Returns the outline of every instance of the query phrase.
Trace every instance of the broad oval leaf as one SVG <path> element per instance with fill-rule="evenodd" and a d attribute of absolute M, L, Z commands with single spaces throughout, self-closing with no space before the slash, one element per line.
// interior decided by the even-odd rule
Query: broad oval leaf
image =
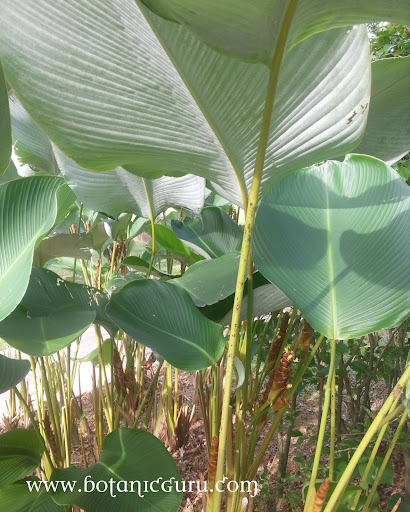
<path fill-rule="evenodd" d="M 107 315 L 127 334 L 138 342 L 147 346 L 159 354 L 168 362 L 177 368 L 188 371 L 193 371 L 208 367 L 216 362 L 222 355 L 225 345 L 221 327 L 203 316 L 197 309 L 186 291 L 168 283 L 148 279 L 128 284 L 117 293 L 113 294 L 106 310 Z"/>
<path fill-rule="evenodd" d="M 12 148 L 11 128 L 9 107 L 9 103 L 7 87 L 1 63 L 0 60 L 0 142 L 0 177 L 8 168 L 10 163 Z"/>
<path fill-rule="evenodd" d="M 134 429 L 119 428 L 115 430 L 104 439 L 102 451 L 98 462 L 85 469 L 72 466 L 65 469 L 54 469 L 51 476 L 51 481 L 77 481 L 77 485 L 74 491 L 68 490 L 64 492 L 59 485 L 57 492 L 53 492 L 53 498 L 57 503 L 66 505 L 74 504 L 89 512 L 99 512 L 103 510 L 109 512 L 115 512 L 119 510 L 130 512 L 176 512 L 179 508 L 182 498 L 182 493 L 176 491 L 176 484 L 180 479 L 177 467 L 171 455 L 157 437 L 147 432 Z M 102 491 L 89 492 L 92 486 L 97 484 Z M 110 478 L 113 482 L 113 497 L 110 491 Z M 147 480 L 149 491 L 144 491 L 144 484 Z M 101 482 L 108 483 L 105 491 Z M 160 487 L 164 481 L 165 490 Z M 132 489 L 131 481 L 136 481 Z M 153 490 L 149 490 L 151 482 Z"/>
<path fill-rule="evenodd" d="M 93 247 L 93 233 L 89 232 L 90 233 L 63 233 L 48 237 L 42 240 L 35 251 L 34 258 L 35 265 L 42 266 L 51 259 L 61 257 L 76 258 L 86 260 L 90 260 Z"/>
<path fill-rule="evenodd" d="M 357 337 L 379 329 L 393 327 L 405 319 L 409 313 L 410 303 L 408 294 L 409 276 L 407 269 L 409 258 L 409 189 L 395 171 L 379 160 L 361 155 L 351 155 L 343 162 L 329 162 L 285 178 L 275 185 L 262 201 L 257 211 L 253 243 L 253 255 L 256 266 L 269 280 L 283 290 L 314 328 L 329 338 L 341 339 Z"/>
<path fill-rule="evenodd" d="M 158 14 L 169 20 L 185 24 L 211 46 L 239 58 L 270 63 L 279 31 L 280 22 L 289 3 L 278 0 L 264 0 L 257 2 L 250 2 L 246 0 L 203 0 L 195 2 L 191 0 L 141 0 Z M 292 46 L 313 34 L 336 27 L 349 26 L 360 23 L 390 20 L 399 23 L 410 23 L 410 18 L 407 0 L 393 0 L 389 2 L 382 0 L 346 0 L 342 2 L 336 0 L 297 0 L 289 38 Z"/>
<path fill-rule="evenodd" d="M 172 280 L 172 284 L 187 290 L 196 306 L 201 307 L 214 304 L 224 299 L 229 296 L 235 291 L 237 276 L 239 265 L 240 253 L 236 251 L 214 259 L 201 261 L 188 268 L 182 277 Z"/>
<path fill-rule="evenodd" d="M 29 280 L 34 249 L 39 240 L 50 230 L 54 223 L 58 212 L 57 203 L 57 195 L 64 202 L 63 197 L 68 189 L 66 185 L 59 191 L 65 180 L 59 178 L 38 176 L 8 182 L 0 186 L 0 205 L 1 209 L 0 222 L 0 252 L 2 256 L 0 260 L 0 321 L 12 312 L 20 302 L 26 290 Z"/>
<path fill-rule="evenodd" d="M 183 222 L 176 220 L 171 220 L 171 225 L 172 229 L 178 238 L 182 240 L 191 248 L 206 258 L 217 258 L 227 253 L 240 249 L 243 235 L 242 229 L 220 208 L 216 207 L 205 207 L 199 216 L 192 217 L 186 217 Z"/>
<path fill-rule="evenodd" d="M 0 354 L 0 394 L 12 388 L 18 384 L 27 374 L 30 370 L 30 362 L 26 360 L 11 359 Z"/>
<path fill-rule="evenodd" d="M 12 129 L 12 134 L 14 145 L 14 152 L 18 162 L 23 168 L 19 171 L 24 175 L 29 175 L 35 172 L 41 172 L 49 174 L 56 174 L 56 165 L 53 153 L 52 144 L 48 138 L 34 122 L 13 93 L 10 93 L 10 110 Z"/>
<path fill-rule="evenodd" d="M 5 484 L 14 482 L 32 472 L 40 465 L 43 452 L 43 448 L 34 430 L 18 429 L 14 429 L 0 435 L 0 486 Z"/>
<path fill-rule="evenodd" d="M 81 307 L 75 306 L 70 306 L 48 313 L 47 316 L 35 316 L 31 317 L 24 306 L 18 306 L 9 316 L 0 323 L 0 336 L 10 345 L 26 354 L 33 356 L 42 356 L 52 354 L 60 350 L 82 335 L 95 319 L 95 313 L 88 311 L 84 311 Z"/>
<path fill-rule="evenodd" d="M 108 301 L 107 295 L 98 290 L 84 285 L 67 282 L 51 271 L 41 268 L 33 267 L 29 285 L 20 305 L 5 319 L 0 324 L 0 336 L 12 346 L 27 354 L 34 356 L 44 356 L 55 352 L 63 348 L 77 338 L 94 322 L 101 324 L 112 334 L 116 333 L 117 328 L 105 314 L 105 307 Z"/>
<path fill-rule="evenodd" d="M 64 512 L 64 508 L 54 502 L 50 494 L 43 485 L 42 481 L 34 477 L 18 481 L 11 484 L 0 486 L 0 502 L 4 510 L 8 512 Z M 38 485 L 39 490 L 36 489 L 36 485 Z"/>
<path fill-rule="evenodd" d="M 252 310 L 253 318 L 270 313 L 275 310 L 279 310 L 292 305 L 291 300 L 276 286 L 270 283 L 266 283 L 253 289 Z M 243 298 L 241 309 L 240 320 L 241 322 L 247 319 L 248 293 Z M 219 322 L 222 325 L 230 325 L 232 317 L 232 309 Z"/>
<path fill-rule="evenodd" d="M 123 261 L 124 264 L 142 273 L 146 274 L 150 266 L 147 261 L 137 256 L 127 256 Z M 172 275 L 158 269 L 152 266 L 152 275 L 156 275 L 156 276 L 161 278 L 161 279 L 165 280 L 173 278 Z"/>
<path fill-rule="evenodd" d="M 391 165 L 399 160 L 410 151 L 410 132 L 408 128 L 410 116 L 410 56 L 406 57 L 384 59 L 372 63 L 372 89 L 368 119 L 365 134 L 359 146 L 355 149 L 355 153 L 365 154 L 376 157 Z"/>
<path fill-rule="evenodd" d="M 191 265 L 198 261 L 202 261 L 203 256 L 193 253 L 174 233 L 172 229 L 165 225 L 159 224 L 154 224 L 155 236 L 155 244 L 170 252 L 171 256 L 174 256 L 182 261 L 187 265 Z M 152 228 L 150 224 L 145 227 L 145 231 L 152 237 Z"/>
<path fill-rule="evenodd" d="M 265 65 L 245 63 L 223 55 L 209 48 L 181 25 L 165 20 L 134 0 L 114 0 L 91 5 L 88 0 L 71 1 L 39 0 L 3 0 L 0 28 L 0 53 L 6 76 L 25 108 L 39 126 L 61 150 L 80 165 L 88 169 L 109 171 L 120 166 L 145 178 L 157 178 L 164 175 L 180 176 L 190 173 L 207 178 L 217 185 L 229 200 L 239 205 L 245 200 L 252 178 L 269 73 Z M 356 27 L 351 30 L 337 29 L 317 34 L 285 52 L 281 67 L 269 136 L 261 194 L 279 177 L 322 160 L 350 152 L 359 142 L 365 127 L 367 112 L 361 109 L 369 99 L 370 71 L 366 27 Z M 271 18 L 264 18 L 273 34 Z"/>
<path fill-rule="evenodd" d="M 82 168 L 56 148 L 55 153 L 59 167 L 68 184 L 73 190 L 79 199 L 90 209 L 103 212 L 116 218 L 121 212 L 133 213 L 146 218 L 150 218 L 150 206 L 154 217 L 170 207 L 183 207 L 196 212 L 200 212 L 204 204 L 205 179 L 190 174 L 180 177 L 169 177 L 165 176 L 154 180 L 141 178 L 120 167 L 114 170 L 103 173 L 98 173 Z"/>
<path fill-rule="evenodd" d="M 9 165 L 5 171 L 1 176 L 0 174 L 0 184 L 2 184 L 20 178 L 15 165 L 11 159 Z"/>

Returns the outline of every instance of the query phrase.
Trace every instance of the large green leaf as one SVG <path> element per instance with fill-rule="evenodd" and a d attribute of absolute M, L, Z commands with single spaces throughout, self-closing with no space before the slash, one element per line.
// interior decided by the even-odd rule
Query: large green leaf
<path fill-rule="evenodd" d="M 6 171 L 9 165 L 11 157 L 12 147 L 11 129 L 8 94 L 7 87 L 1 63 L 0 60 L 0 176 Z"/>
<path fill-rule="evenodd" d="M 330 338 L 354 338 L 372 331 L 395 326 L 405 319 L 409 312 L 409 274 L 407 270 L 409 258 L 409 188 L 395 171 L 379 160 L 361 155 L 352 155 L 343 162 L 329 162 L 285 178 L 275 185 L 260 204 L 256 217 L 253 244 L 253 255 L 256 266 L 269 280 L 281 288 L 316 330 Z"/>
<path fill-rule="evenodd" d="M 82 168 L 56 148 L 55 155 L 60 169 L 70 187 L 74 190 L 77 196 L 85 205 L 94 210 L 103 212 L 114 217 L 124 212 L 133 213 L 146 218 L 150 218 L 150 203 L 154 217 L 170 207 L 185 207 L 197 213 L 202 209 L 204 202 L 205 183 L 203 179 L 192 174 L 176 178 L 167 176 L 157 179 L 144 179 L 133 174 L 120 167 L 114 170 L 103 173 L 98 173 Z"/>
<path fill-rule="evenodd" d="M 191 265 L 194 263 L 203 259 L 203 257 L 192 252 L 174 233 L 172 229 L 165 225 L 159 224 L 155 224 L 155 243 L 170 252 L 172 256 L 175 256 L 186 264 Z M 151 225 L 147 225 L 144 230 L 152 237 L 152 229 Z"/>
<path fill-rule="evenodd" d="M 194 303 L 199 307 L 215 304 L 219 301 L 224 299 L 232 294 L 235 290 L 236 283 L 239 264 L 240 253 L 235 251 L 215 259 L 201 261 L 190 267 L 181 278 L 175 279 L 171 283 L 186 290 L 190 295 Z"/>
<path fill-rule="evenodd" d="M 20 305 L 5 319 L 0 324 L 0 336 L 12 346 L 32 356 L 46 355 L 56 352 L 80 336 L 94 321 L 104 326 L 109 332 L 113 333 L 117 330 L 115 326 L 105 314 L 105 307 L 108 301 L 107 296 L 98 290 L 84 285 L 72 283 L 63 280 L 56 274 L 43 268 L 34 267 L 30 279 L 29 285 Z"/>
<path fill-rule="evenodd" d="M 51 477 L 51 481 L 76 481 L 77 485 L 74 491 L 62 491 L 61 484 L 53 495 L 53 499 L 60 504 L 74 504 L 89 512 L 116 512 L 120 510 L 130 512 L 176 512 L 179 508 L 182 498 L 182 493 L 176 491 L 176 484 L 180 479 L 177 467 L 171 455 L 157 438 L 148 432 L 132 429 L 121 428 L 112 432 L 104 439 L 103 448 L 98 462 L 85 469 L 72 466 L 66 469 L 54 469 Z M 97 484 L 103 492 L 89 491 Z M 144 484 L 147 480 L 149 491 L 144 491 Z M 131 493 L 131 481 L 136 481 L 133 489 Z M 101 482 L 107 482 L 107 488 L 104 493 L 104 486 Z M 113 492 L 110 492 L 110 481 L 112 481 Z M 164 481 L 164 488 L 160 488 Z"/>
<path fill-rule="evenodd" d="M 381 159 L 390 164 L 395 163 L 410 151 L 410 132 L 408 128 L 410 116 L 410 56 L 397 58 L 389 58 L 377 61 L 372 64 L 372 90 L 369 115 L 364 138 L 359 146 L 355 149 L 355 153 L 367 154 Z"/>
<path fill-rule="evenodd" d="M 11 359 L 0 354 L 0 394 L 14 387 L 26 376 L 30 369 L 30 362 L 26 360 L 21 360 Z"/>
<path fill-rule="evenodd" d="M 5 172 L 1 175 L 0 176 L 0 184 L 2 184 L 12 180 L 19 179 L 20 177 L 18 173 L 15 165 L 11 159 L 9 165 L 7 168 Z"/>
<path fill-rule="evenodd" d="M 69 188 L 66 185 L 58 192 L 64 182 L 61 178 L 45 177 L 33 177 L 8 182 L 0 186 L 0 321 L 13 311 L 22 298 L 28 285 L 34 248 L 40 239 L 52 228 L 58 212 L 57 203 L 57 193 L 61 200 Z"/>
<path fill-rule="evenodd" d="M 0 486 L 0 501 L 2 508 L 8 512 L 64 512 L 64 508 L 54 502 L 50 494 L 44 486 L 44 483 L 37 478 L 33 477 L 25 480 L 21 480 L 11 484 Z M 29 486 L 38 484 L 39 490 L 37 491 L 35 486 L 31 491 Z"/>
<path fill-rule="evenodd" d="M 76 258 L 86 260 L 90 260 L 93 247 L 93 234 L 91 233 L 66 233 L 59 234 L 43 239 L 37 248 L 36 248 L 34 261 L 37 266 L 42 266 L 51 259 L 59 257 L 65 257 Z"/>
<path fill-rule="evenodd" d="M 124 259 L 123 263 L 128 266 L 142 273 L 146 274 L 150 266 L 149 262 L 137 256 L 129 256 Z M 154 267 L 152 267 L 152 274 L 157 276 L 165 280 L 173 278 L 173 276 L 169 274 Z"/>
<path fill-rule="evenodd" d="M 33 471 L 40 465 L 43 449 L 35 430 L 17 429 L 13 429 L 0 435 L 0 485 L 11 483 L 25 476 Z"/>
<path fill-rule="evenodd" d="M 254 318 L 292 305 L 291 300 L 276 286 L 270 283 L 269 283 L 256 287 L 253 292 L 252 303 L 252 313 Z M 247 319 L 248 294 L 246 294 L 243 299 L 241 308 L 240 321 L 243 321 Z M 222 325 L 230 325 L 232 317 L 232 309 L 218 322 Z"/>
<path fill-rule="evenodd" d="M 206 258 L 217 258 L 227 253 L 240 249 L 242 241 L 243 233 L 240 227 L 221 209 L 217 207 L 205 207 L 201 214 L 192 218 L 188 217 L 183 221 L 172 220 L 171 225 L 173 230 L 177 237 L 185 242 L 188 246 Z"/>
<path fill-rule="evenodd" d="M 6 76 L 25 108 L 34 120 L 63 152 L 87 169 L 108 171 L 120 166 L 146 178 L 157 178 L 163 175 L 181 176 L 190 173 L 210 179 L 218 188 L 218 192 L 239 205 L 243 200 L 252 177 L 269 72 L 264 64 L 249 64 L 223 55 L 209 48 L 183 26 L 163 19 L 133 0 L 106 0 L 91 5 L 88 0 L 58 2 L 54 0 L 3 0 L 0 22 L 0 53 Z M 369 102 L 370 68 L 366 27 L 356 27 L 351 30 L 337 29 L 317 34 L 285 52 L 281 68 L 269 136 L 261 192 L 266 191 L 276 178 L 317 162 L 351 151 L 358 143 L 364 130 L 367 113 L 360 108 Z M 275 33 L 272 17 L 263 12 L 263 22 Z M 313 12 L 323 15 L 319 7 Z"/>
<path fill-rule="evenodd" d="M 288 3 L 280 0 L 261 0 L 257 2 L 250 2 L 246 0 L 203 0 L 194 2 L 190 0 L 141 0 L 156 12 L 168 19 L 185 24 L 211 46 L 230 54 L 244 59 L 270 62 L 278 33 L 281 19 Z M 293 45 L 315 33 L 337 27 L 349 26 L 360 23 L 389 20 L 393 22 L 410 23 L 409 7 L 407 0 L 362 0 L 358 2 L 354 0 L 298 0 L 289 38 Z"/>
<path fill-rule="evenodd" d="M 186 291 L 168 283 L 148 279 L 140 281 L 136 281 L 125 286 L 117 293 L 113 294 L 106 310 L 109 317 L 126 333 L 140 343 L 147 346 L 159 354 L 167 361 L 177 368 L 188 371 L 192 371 L 208 367 L 216 362 L 222 355 L 225 344 L 221 327 L 203 316 L 197 309 Z"/>
<path fill-rule="evenodd" d="M 29 174 L 30 170 L 36 172 L 41 171 L 50 174 L 56 174 L 56 167 L 51 143 L 47 137 L 33 121 L 16 97 L 12 92 L 10 95 L 10 111 L 12 127 L 12 133 L 14 145 L 14 151 L 20 165 L 23 166 L 22 173 Z"/>

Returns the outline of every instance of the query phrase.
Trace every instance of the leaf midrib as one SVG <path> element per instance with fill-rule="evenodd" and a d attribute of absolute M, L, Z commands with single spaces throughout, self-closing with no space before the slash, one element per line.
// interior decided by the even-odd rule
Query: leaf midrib
<path fill-rule="evenodd" d="M 326 191 L 326 218 L 327 240 L 327 248 L 328 270 L 329 274 L 330 296 L 331 306 L 330 304 L 331 324 L 331 330 L 333 334 L 334 339 L 338 338 L 336 332 L 337 322 L 337 312 L 336 299 L 335 276 L 334 267 L 333 248 L 331 232 L 331 218 L 330 213 L 329 190 L 329 182 L 328 184 L 329 170 L 326 173 L 325 193 Z"/>

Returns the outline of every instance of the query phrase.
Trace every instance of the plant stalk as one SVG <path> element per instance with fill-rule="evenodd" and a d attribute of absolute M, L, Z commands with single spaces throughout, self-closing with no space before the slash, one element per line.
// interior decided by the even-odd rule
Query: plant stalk
<path fill-rule="evenodd" d="M 410 364 L 409 364 L 398 382 L 381 408 L 361 441 L 338 482 L 328 502 L 324 512 L 336 512 L 339 500 L 349 482 L 354 471 L 361 457 L 374 435 L 378 430 L 385 417 L 389 411 L 392 404 L 397 397 L 402 391 L 410 377 Z"/>
<path fill-rule="evenodd" d="M 329 370 L 326 384 L 324 401 L 320 424 L 320 426 L 317 443 L 308 492 L 305 504 L 305 512 L 310 510 L 313 502 L 314 497 L 315 487 L 320 460 L 323 445 L 327 419 L 331 397 L 331 386 L 335 371 L 336 353 L 336 343 L 334 339 L 330 339 L 331 355 Z"/>
<path fill-rule="evenodd" d="M 228 350 L 221 420 L 216 476 L 216 481 L 221 480 L 224 472 L 225 452 L 228 427 L 229 411 L 231 389 L 235 354 L 237 350 L 237 343 L 240 321 L 240 316 L 247 265 L 251 244 L 251 238 L 263 169 L 275 96 L 281 64 L 285 49 L 288 34 L 298 0 L 288 0 L 286 10 L 271 65 L 268 85 L 257 152 L 253 177 L 249 195 L 241 253 L 235 295 Z M 221 506 L 222 493 L 216 493 L 213 499 L 212 512 L 220 512 Z"/>

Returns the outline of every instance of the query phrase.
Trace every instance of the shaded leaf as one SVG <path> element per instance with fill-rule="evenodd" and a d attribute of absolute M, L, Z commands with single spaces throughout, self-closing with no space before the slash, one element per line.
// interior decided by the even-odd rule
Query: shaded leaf
<path fill-rule="evenodd" d="M 364 137 L 359 146 L 355 149 L 355 153 L 366 154 L 379 158 L 389 164 L 395 163 L 410 151 L 410 134 L 408 127 L 410 116 L 410 55 L 409 57 L 384 59 L 372 63 L 372 90 L 368 120 Z"/>
<path fill-rule="evenodd" d="M 243 233 L 241 228 L 221 209 L 217 207 L 205 207 L 200 215 L 191 218 L 187 216 L 183 222 L 175 220 L 171 222 L 172 229 L 178 238 L 182 240 L 191 248 L 206 258 L 217 258 L 227 253 L 234 251 L 239 250 L 242 242 Z"/>
<path fill-rule="evenodd" d="M 68 491 L 64 492 L 59 485 L 57 492 L 53 493 L 53 499 L 60 504 L 74 504 L 90 512 L 127 510 L 129 512 L 176 512 L 179 508 L 182 498 L 182 493 L 176 492 L 175 485 L 180 479 L 177 467 L 171 455 L 157 438 L 148 432 L 133 429 L 119 428 L 112 432 L 104 439 L 103 448 L 98 462 L 85 469 L 72 466 L 65 469 L 54 469 L 51 477 L 51 481 L 77 481 L 78 485 L 73 492 Z M 89 489 L 98 482 L 107 482 L 107 489 L 103 492 L 86 492 L 86 488 L 81 485 L 87 477 Z M 154 491 L 144 492 L 144 481 L 152 482 Z M 171 486 L 171 492 L 165 492 L 161 487 L 162 481 L 168 481 Z M 110 487 L 108 483 L 111 478 L 114 482 L 113 486 L 115 498 L 110 495 Z M 135 485 L 131 493 L 131 481 L 139 481 L 141 486 Z M 127 485 L 128 492 L 120 492 Z M 122 483 L 117 491 L 117 485 Z"/>
<path fill-rule="evenodd" d="M 27 374 L 30 370 L 30 362 L 26 360 L 11 359 L 0 354 L 0 394 L 12 388 L 18 384 Z"/>
<path fill-rule="evenodd" d="M 177 368 L 188 371 L 192 371 L 207 367 L 215 363 L 222 355 L 225 344 L 221 327 L 207 319 L 198 311 L 187 292 L 168 283 L 146 279 L 128 284 L 117 293 L 113 294 L 106 310 L 108 316 L 127 334 L 138 342 L 150 348 L 159 354 L 168 362 Z"/>
<path fill-rule="evenodd" d="M 34 122 L 13 93 L 10 93 L 10 109 L 14 147 L 14 151 L 19 164 L 23 167 L 22 171 L 25 175 L 30 174 L 30 171 L 39 172 L 43 172 L 49 174 L 57 174 L 51 142 L 48 138 Z"/>
<path fill-rule="evenodd" d="M 165 175 L 181 176 L 192 172 L 209 180 L 218 187 L 217 192 L 238 205 L 244 201 L 251 182 L 269 71 L 264 64 L 250 64 L 227 57 L 207 47 L 183 26 L 163 19 L 133 0 L 115 0 L 91 5 L 87 0 L 64 2 L 56 6 L 53 0 L 3 0 L 3 14 L 0 21 L 0 53 L 6 76 L 28 113 L 53 142 L 66 154 L 84 168 L 107 172 L 121 166 L 137 175 L 152 179 Z M 281 67 L 262 180 L 261 195 L 279 177 L 322 160 L 347 153 L 357 145 L 364 130 L 367 114 L 361 112 L 361 105 L 368 103 L 370 80 L 367 33 L 365 27 L 356 27 L 351 30 L 337 29 L 317 34 L 286 52 Z M 263 8 L 263 23 L 268 23 L 270 34 L 276 34 L 272 19 Z M 313 13 L 322 15 L 321 3 Z M 329 28 L 321 18 L 322 28 Z"/>
<path fill-rule="evenodd" d="M 194 263 L 203 259 L 203 257 L 192 252 L 174 233 L 168 226 L 160 224 L 154 224 L 155 234 L 155 243 L 170 252 L 172 256 L 175 256 L 186 264 L 191 265 Z M 150 224 L 145 227 L 145 231 L 152 237 L 152 229 Z"/>
<path fill-rule="evenodd" d="M 274 0 L 266 0 L 256 3 L 251 3 L 245 0 L 226 0 L 222 2 L 215 0 L 203 0 L 194 4 L 188 0 L 141 0 L 157 13 L 169 20 L 185 24 L 209 45 L 234 56 L 248 60 L 255 60 L 270 63 L 278 34 L 281 20 L 284 14 L 287 3 Z M 315 33 L 337 27 L 347 27 L 355 24 L 388 20 L 400 23 L 410 23 L 407 1 L 403 0 L 394 0 L 388 3 L 383 0 L 363 0 L 359 3 L 352 0 L 344 0 L 343 4 L 337 0 L 298 0 L 289 37 L 289 44 L 294 45 Z"/>
<path fill-rule="evenodd" d="M 57 205 L 57 198 L 58 190 L 64 183 L 61 178 L 45 177 L 33 177 L 8 182 L 0 186 L 0 206 L 1 210 L 0 221 L 0 253 L 2 257 L 0 261 L 0 321 L 13 311 L 22 298 L 28 285 L 34 248 L 42 237 L 50 230 L 54 223 L 58 212 Z M 70 190 L 64 185 L 59 196 L 60 198 Z"/>
<path fill-rule="evenodd" d="M 0 486 L 0 502 L 3 508 L 9 512 L 63 512 L 64 508 L 54 502 L 50 494 L 41 486 L 39 491 L 34 490 L 30 491 L 27 483 L 38 482 L 38 485 L 41 485 L 39 479 L 33 477 L 25 480 L 21 480 L 12 484 Z"/>
<path fill-rule="evenodd" d="M 56 274 L 46 269 L 33 267 L 29 285 L 20 305 L 5 319 L 0 324 L 0 335 L 12 346 L 29 355 L 36 356 L 51 354 L 59 350 L 80 336 L 94 321 L 102 325 L 112 334 L 116 332 L 117 328 L 105 314 L 105 309 L 108 299 L 106 295 L 98 290 L 84 285 L 72 283 L 63 280 Z"/>
<path fill-rule="evenodd" d="M 7 87 L 1 63 L 0 60 L 0 142 L 1 140 L 0 149 L 0 176 L 6 171 L 9 166 L 11 157 L 12 147 L 11 129 L 8 94 Z"/>
<path fill-rule="evenodd" d="M 409 258 L 409 189 L 396 172 L 379 160 L 359 155 L 351 155 L 343 162 L 328 162 L 320 166 L 305 170 L 281 180 L 262 201 L 257 212 L 253 242 L 253 255 L 256 266 L 269 280 L 279 286 L 315 329 L 329 338 L 341 339 L 352 338 L 385 328 L 396 326 L 408 316 L 410 307 L 408 294 L 409 276 L 406 269 Z"/>
<path fill-rule="evenodd" d="M 116 218 L 123 212 L 132 213 L 146 218 L 150 218 L 150 210 L 149 199 L 155 217 L 160 213 L 170 207 L 184 207 L 198 213 L 202 208 L 204 203 L 205 179 L 190 174 L 175 178 L 165 176 L 155 180 L 144 179 L 131 173 L 120 167 L 114 170 L 103 173 L 98 173 L 82 168 L 56 148 L 56 158 L 62 173 L 68 184 L 75 192 L 80 201 L 93 210 L 103 212 Z"/>
<path fill-rule="evenodd" d="M 172 281 L 172 284 L 176 285 L 186 290 L 190 295 L 196 306 L 201 307 L 214 304 L 224 299 L 232 294 L 235 290 L 237 276 L 239 265 L 240 253 L 235 251 L 212 260 L 205 260 L 199 262 L 187 269 L 183 276 Z"/>
<path fill-rule="evenodd" d="M 35 470 L 40 464 L 43 451 L 43 448 L 34 430 L 20 429 L 14 429 L 0 435 L 0 486 L 9 483 L 11 483 L 25 476 Z"/>

